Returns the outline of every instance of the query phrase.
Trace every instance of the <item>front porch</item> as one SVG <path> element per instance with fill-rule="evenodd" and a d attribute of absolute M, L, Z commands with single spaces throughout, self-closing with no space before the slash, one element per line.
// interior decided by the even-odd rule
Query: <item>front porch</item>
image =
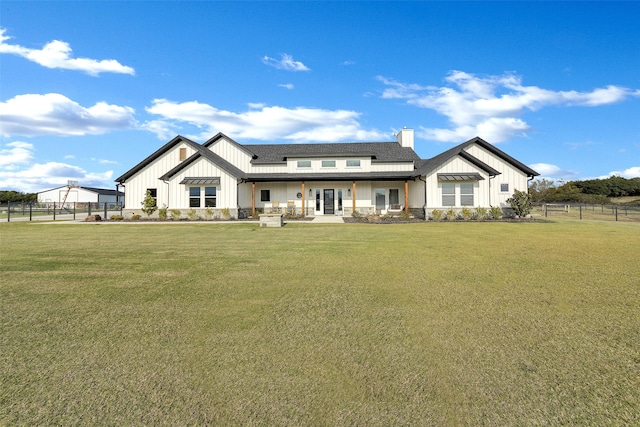
<path fill-rule="evenodd" d="M 306 181 L 300 182 L 262 181 L 246 182 L 239 185 L 238 193 L 239 197 L 238 204 L 243 215 L 256 218 L 260 213 L 278 213 L 304 216 L 350 216 L 355 212 L 359 215 L 389 214 L 394 215 L 402 214 L 407 215 L 411 214 L 409 184 L 408 180 L 400 181 L 388 181 Z M 423 205 L 420 201 L 418 206 Z"/>

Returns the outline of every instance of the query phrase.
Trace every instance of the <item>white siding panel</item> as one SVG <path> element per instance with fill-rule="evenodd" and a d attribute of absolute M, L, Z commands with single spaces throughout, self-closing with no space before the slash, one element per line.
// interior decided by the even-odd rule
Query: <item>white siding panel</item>
<path fill-rule="evenodd" d="M 217 208 L 224 208 L 235 209 L 237 206 L 237 179 L 204 158 L 200 158 L 187 168 L 173 177 L 166 186 L 169 193 L 169 203 L 167 206 L 171 209 L 189 209 L 189 193 L 188 186 L 180 183 L 185 177 L 220 177 L 220 184 L 216 185 L 217 189 L 216 200 Z"/>
<path fill-rule="evenodd" d="M 515 190 L 528 191 L 528 179 L 527 175 L 507 162 L 475 144 L 467 148 L 468 152 L 493 168 L 501 172 L 501 174 L 492 179 L 488 193 L 490 200 L 490 204 L 494 206 L 507 206 L 506 200 L 513 194 Z M 503 192 L 500 191 L 500 183 L 509 183 L 509 192 Z"/>
<path fill-rule="evenodd" d="M 195 152 L 189 144 L 180 143 L 173 147 L 154 161 L 126 181 L 125 186 L 125 207 L 128 209 L 139 209 L 146 194 L 148 188 L 157 188 L 157 202 L 160 207 L 169 205 L 168 194 L 168 186 L 158 178 L 180 163 L 179 154 L 180 148 L 186 148 L 187 152 L 187 158 Z"/>
<path fill-rule="evenodd" d="M 234 144 L 223 138 L 208 148 L 213 152 L 229 162 L 238 168 L 246 172 L 251 169 L 251 156 Z"/>

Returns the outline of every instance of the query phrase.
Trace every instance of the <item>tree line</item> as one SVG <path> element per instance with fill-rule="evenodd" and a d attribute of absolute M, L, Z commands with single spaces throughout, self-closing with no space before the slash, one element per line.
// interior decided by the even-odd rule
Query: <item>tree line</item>
<path fill-rule="evenodd" d="M 25 193 L 13 191 L 0 190 L 0 203 L 14 203 L 18 202 L 23 203 L 33 203 L 37 202 L 37 193 Z"/>
<path fill-rule="evenodd" d="M 640 204 L 640 178 L 634 178 L 628 179 L 617 176 L 613 176 L 605 179 L 595 179 L 578 181 L 560 182 L 559 186 L 555 181 L 546 179 L 540 179 L 532 181 L 529 186 L 529 192 L 533 202 L 542 203 L 564 202 L 596 204 L 606 204 L 611 203 L 611 198 L 624 197 L 639 197 L 631 204 Z"/>

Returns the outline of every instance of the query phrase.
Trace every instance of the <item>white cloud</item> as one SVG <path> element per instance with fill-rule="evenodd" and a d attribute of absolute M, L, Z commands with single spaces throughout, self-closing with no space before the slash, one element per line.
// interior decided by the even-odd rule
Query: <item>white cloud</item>
<path fill-rule="evenodd" d="M 249 111 L 235 112 L 218 109 L 212 106 L 195 101 L 179 103 L 157 98 L 151 107 L 146 108 L 147 112 L 161 116 L 163 118 L 142 125 L 148 130 L 158 129 L 157 135 L 163 139 L 168 139 L 165 130 L 177 128 L 181 123 L 191 125 L 203 131 L 192 138 L 202 140 L 220 131 L 234 138 L 265 140 L 287 139 L 298 142 L 335 142 L 343 140 L 373 140 L 386 137 L 376 130 L 364 130 L 358 121 L 360 113 L 347 110 L 328 110 L 313 108 L 297 107 L 292 109 L 276 106 L 268 106 L 261 104 L 249 104 Z"/>
<path fill-rule="evenodd" d="M 33 154 L 33 145 L 25 142 L 17 141 L 6 144 L 6 148 L 0 149 L 0 168 L 9 169 L 15 169 L 18 165 L 31 163 L 34 159 Z"/>
<path fill-rule="evenodd" d="M 70 180 L 77 180 L 83 185 L 92 187 L 113 188 L 112 176 L 114 171 L 98 172 L 89 172 L 77 166 L 59 162 L 33 163 L 34 158 L 33 154 L 35 150 L 32 144 L 16 141 L 5 145 L 10 148 L 0 150 L 0 188 L 24 192 L 36 192 L 64 185 Z"/>
<path fill-rule="evenodd" d="M 0 188 L 24 192 L 37 192 L 56 187 L 66 185 L 69 180 L 77 180 L 80 184 L 84 186 L 104 188 L 112 188 L 113 184 L 112 179 L 113 171 L 109 171 L 100 173 L 92 172 L 88 172 L 79 167 L 63 163 L 52 162 L 41 164 L 35 163 L 30 168 L 18 171 L 6 171 L 0 170 Z"/>
<path fill-rule="evenodd" d="M 266 56 L 262 57 L 262 62 L 267 65 L 271 66 L 275 68 L 287 71 L 309 71 L 311 70 L 300 61 L 295 61 L 291 55 L 287 54 L 281 54 L 281 59 L 279 60 Z"/>
<path fill-rule="evenodd" d="M 44 95 L 36 94 L 30 94 L 18 95 L 5 102 L 0 102 L 0 134 L 5 136 L 14 135 L 32 136 L 41 135 L 73 135 L 102 134 L 114 130 L 121 130 L 135 128 L 134 109 L 129 107 L 115 105 L 99 102 L 90 107 L 85 107 L 60 94 L 49 93 Z"/>
<path fill-rule="evenodd" d="M 288 84 L 280 84 L 277 86 L 290 90 L 294 89 L 294 85 L 290 83 L 286 83 Z"/>
<path fill-rule="evenodd" d="M 101 73 L 118 73 L 134 75 L 136 71 L 132 68 L 124 65 L 113 59 L 99 60 L 84 58 L 71 58 L 72 50 L 68 43 L 62 41 L 56 40 L 49 42 L 41 49 L 32 49 L 21 46 L 5 43 L 11 38 L 5 35 L 6 29 L 0 28 L 0 53 L 15 54 L 23 57 L 42 66 L 53 69 L 57 68 L 62 69 L 81 71 L 93 76 L 97 76 Z"/>
<path fill-rule="evenodd" d="M 639 91 L 611 85 L 588 92 L 568 91 L 555 91 L 533 86 L 523 86 L 521 77 L 510 73 L 498 76 L 489 76 L 481 77 L 460 71 L 452 71 L 445 79 L 447 86 L 438 87 L 404 83 L 378 75 L 377 79 L 385 85 L 381 97 L 387 99 L 403 99 L 410 105 L 433 110 L 447 117 L 452 126 L 448 128 L 423 128 L 417 133 L 421 137 L 438 141 L 455 142 L 473 137 L 477 135 L 495 143 L 503 142 L 517 135 L 525 135 L 531 127 L 519 117 L 529 111 L 535 111 L 548 106 L 581 106 L 592 107 L 620 102 L 629 97 L 640 96 Z"/>
<path fill-rule="evenodd" d="M 542 163 L 530 164 L 529 166 L 540 174 L 536 179 L 548 179 L 553 181 L 557 181 L 560 185 L 564 182 L 573 180 L 580 179 L 578 172 L 570 170 L 564 169 L 554 164 Z"/>
<path fill-rule="evenodd" d="M 626 169 L 623 171 L 614 171 L 610 172 L 608 176 L 604 178 L 607 178 L 611 176 L 618 176 L 630 179 L 631 178 L 635 178 L 640 177 L 640 166 L 633 166 L 635 167 L 630 167 Z"/>

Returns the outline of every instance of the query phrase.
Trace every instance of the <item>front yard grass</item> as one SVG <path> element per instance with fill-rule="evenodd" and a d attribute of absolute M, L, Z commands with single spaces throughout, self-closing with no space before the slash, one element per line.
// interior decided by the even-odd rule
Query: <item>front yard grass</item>
<path fill-rule="evenodd" d="M 282 228 L 259 228 L 258 224 L 52 224 L 0 223 L 0 425 L 387 425 L 632 425 L 640 423 L 640 228 L 637 223 L 569 222 L 552 223 L 427 223 L 384 225 L 291 223 Z"/>

